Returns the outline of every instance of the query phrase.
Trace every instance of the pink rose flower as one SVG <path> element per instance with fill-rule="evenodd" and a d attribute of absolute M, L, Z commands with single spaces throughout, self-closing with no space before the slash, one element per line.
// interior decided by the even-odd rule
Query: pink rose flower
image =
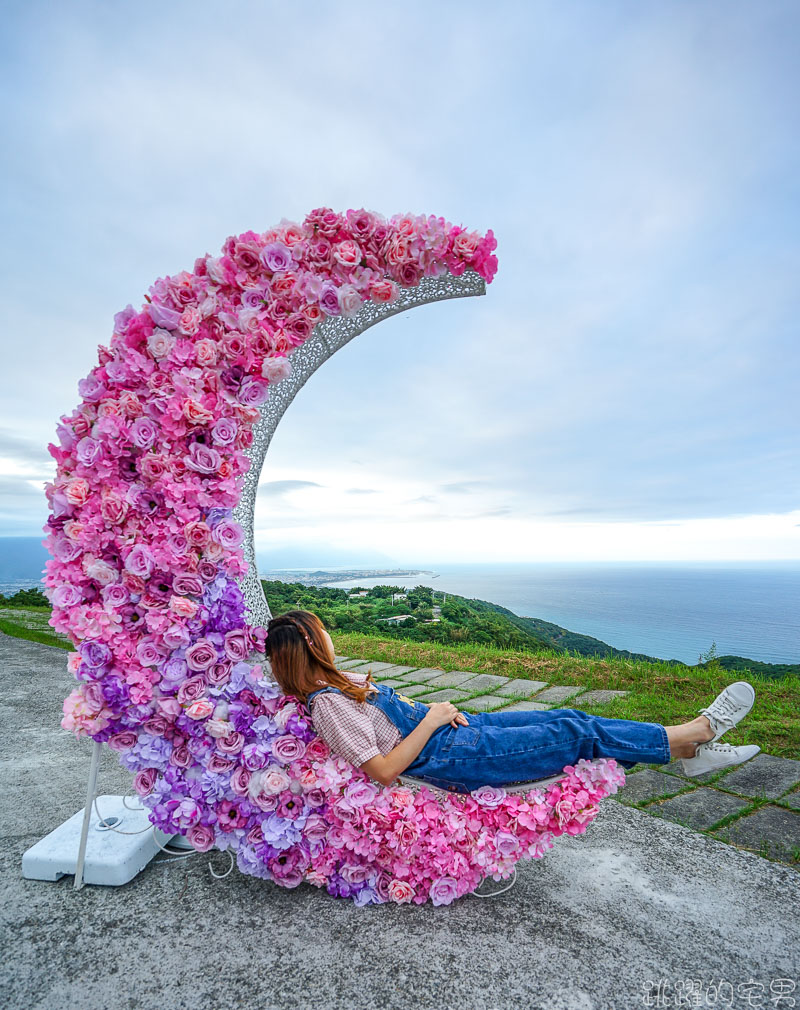
<path fill-rule="evenodd" d="M 297 737 L 290 734 L 286 734 L 275 739 L 271 742 L 272 751 L 276 759 L 282 763 L 287 764 L 302 757 L 305 753 L 306 748 L 304 742 Z"/>
<path fill-rule="evenodd" d="M 396 300 L 399 295 L 399 289 L 397 283 L 388 279 L 373 282 L 369 288 L 369 296 L 371 300 L 379 304 L 390 303 Z"/>
<path fill-rule="evenodd" d="M 188 678 L 181 683 L 177 693 L 177 700 L 181 705 L 190 704 L 195 701 L 204 696 L 208 686 L 205 676 L 201 675 Z"/>
<path fill-rule="evenodd" d="M 199 603 L 186 597 L 173 595 L 170 599 L 169 609 L 178 616 L 185 618 L 191 618 L 195 616 L 199 609 Z"/>
<path fill-rule="evenodd" d="M 131 730 L 127 730 L 116 734 L 108 739 L 107 743 L 110 748 L 119 751 L 123 751 L 131 749 L 137 742 L 137 734 Z"/>
<path fill-rule="evenodd" d="M 172 589 L 178 596 L 198 596 L 202 595 L 203 589 L 203 582 L 199 575 L 192 573 L 178 573 L 173 579 Z"/>
<path fill-rule="evenodd" d="M 231 754 L 238 754 L 242 749 L 245 743 L 245 737 L 240 732 L 236 731 L 223 738 L 218 739 L 216 746 L 222 753 Z"/>
<path fill-rule="evenodd" d="M 189 669 L 197 671 L 203 671 L 214 665 L 217 661 L 217 654 L 216 649 L 213 644 L 208 639 L 200 638 L 197 642 L 186 650 L 185 658 Z"/>
<path fill-rule="evenodd" d="M 262 365 L 261 372 L 263 378 L 267 379 L 269 383 L 277 383 L 288 377 L 292 371 L 292 364 L 288 357 L 284 356 L 271 356 L 265 358 Z"/>
<path fill-rule="evenodd" d="M 133 784 L 135 791 L 141 796 L 147 796 L 152 790 L 158 775 L 158 770 L 155 768 L 147 768 L 136 774 Z"/>
<path fill-rule="evenodd" d="M 250 652 L 250 648 L 246 632 L 242 629 L 235 629 L 225 633 L 224 644 L 225 653 L 228 658 L 234 662 L 240 662 L 245 660 Z"/>
<path fill-rule="evenodd" d="M 125 560 L 125 569 L 132 574 L 144 578 L 148 578 L 152 572 L 154 567 L 154 559 L 150 550 L 144 544 L 136 544 L 128 554 Z"/>
<path fill-rule="evenodd" d="M 177 327 L 178 331 L 185 336 L 194 336 L 198 331 L 202 321 L 202 317 L 198 309 L 194 307 L 187 307 L 181 314 Z"/>
<path fill-rule="evenodd" d="M 186 837 L 196 851 L 203 852 L 209 851 L 214 845 L 215 837 L 214 833 L 210 826 L 200 823 L 195 823 L 187 830 Z"/>
<path fill-rule="evenodd" d="M 88 481 L 83 478 L 74 478 L 67 483 L 64 489 L 64 494 L 68 503 L 75 506 L 79 506 L 85 504 L 90 492 L 90 487 Z"/>
<path fill-rule="evenodd" d="M 156 328 L 147 340 L 147 348 L 152 357 L 159 361 L 166 358 L 176 343 L 176 336 L 172 333 L 165 329 Z"/>
<path fill-rule="evenodd" d="M 186 710 L 186 715 L 193 720 L 200 720 L 207 719 L 213 713 L 214 705 L 211 701 L 205 698 L 201 698 L 191 704 Z"/>
<path fill-rule="evenodd" d="M 395 878 L 391 880 L 388 889 L 388 895 L 391 900 L 397 903 L 406 903 L 411 901 L 415 894 L 414 889 L 408 881 L 400 880 Z"/>

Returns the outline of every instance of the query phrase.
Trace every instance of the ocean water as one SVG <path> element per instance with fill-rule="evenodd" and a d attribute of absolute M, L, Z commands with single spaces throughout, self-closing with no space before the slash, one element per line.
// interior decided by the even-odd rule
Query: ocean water
<path fill-rule="evenodd" d="M 342 589 L 391 583 L 410 588 L 420 584 L 442 591 L 496 603 L 519 615 L 540 618 L 575 632 L 591 636 L 617 648 L 692 664 L 716 642 L 718 655 L 730 654 L 771 663 L 800 663 L 800 561 L 778 562 L 741 562 L 470 564 L 422 564 L 418 567 L 432 570 L 436 578 L 425 572 L 406 577 L 384 577 L 326 583 Z M 0 592 L 8 594 L 37 584 L 37 578 L 9 579 L 0 582 Z M 262 577 L 292 579 L 288 574 L 262 572 Z"/>
<path fill-rule="evenodd" d="M 440 590 L 496 603 L 519 615 L 539 618 L 600 640 L 616 648 L 692 664 L 716 642 L 717 655 L 735 655 L 770 663 L 800 663 L 800 561 L 746 562 L 467 564 L 419 565 L 437 574 L 328 583 L 340 588 L 391 583 L 411 587 L 421 584 Z"/>

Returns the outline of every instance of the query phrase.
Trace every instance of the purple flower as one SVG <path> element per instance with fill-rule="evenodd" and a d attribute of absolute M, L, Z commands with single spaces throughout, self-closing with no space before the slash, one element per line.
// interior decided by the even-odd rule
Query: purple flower
<path fill-rule="evenodd" d="M 224 648 L 226 656 L 235 662 L 241 662 L 247 659 L 250 651 L 248 638 L 243 628 L 235 628 L 226 633 L 224 639 Z"/>
<path fill-rule="evenodd" d="M 264 879 L 272 880 L 272 873 L 258 855 L 248 846 L 240 846 L 237 852 L 237 867 L 242 873 L 255 876 Z"/>
<path fill-rule="evenodd" d="M 85 466 L 91 466 L 101 458 L 103 452 L 101 443 L 86 435 L 77 443 L 76 454 L 79 462 Z"/>
<path fill-rule="evenodd" d="M 102 691 L 108 707 L 114 711 L 126 705 L 130 697 L 129 687 L 116 675 L 111 674 L 104 677 L 102 684 Z"/>
<path fill-rule="evenodd" d="M 123 336 L 127 333 L 130 321 L 137 315 L 131 304 L 128 304 L 125 309 L 115 314 L 114 319 L 114 328 L 115 332 Z"/>
<path fill-rule="evenodd" d="M 162 654 L 152 639 L 144 638 L 139 641 L 136 650 L 136 654 L 139 661 L 143 666 L 157 666 L 164 658 Z"/>
<path fill-rule="evenodd" d="M 269 389 L 268 385 L 260 380 L 248 376 L 241 384 L 237 396 L 240 402 L 248 406 L 259 406 L 267 400 L 269 393 Z"/>
<path fill-rule="evenodd" d="M 113 583 L 103 587 L 101 595 L 105 606 L 113 608 L 125 605 L 129 599 L 129 591 L 122 583 Z"/>
<path fill-rule="evenodd" d="M 152 302 L 148 304 L 148 311 L 156 326 L 171 330 L 176 329 L 181 316 L 180 312 L 158 304 L 157 302 Z"/>
<path fill-rule="evenodd" d="M 228 519 L 232 514 L 232 510 L 228 508 L 214 507 L 208 510 L 205 519 L 206 524 L 213 530 L 223 519 Z"/>
<path fill-rule="evenodd" d="M 328 316 L 339 316 L 341 311 L 339 303 L 337 288 L 332 282 L 326 282 L 323 286 L 319 301 L 320 307 Z"/>
<path fill-rule="evenodd" d="M 285 765 L 304 756 L 306 749 L 306 745 L 298 738 L 290 734 L 286 734 L 276 738 L 272 742 L 272 752 L 277 760 Z"/>
<path fill-rule="evenodd" d="M 293 263 L 291 251 L 283 242 L 274 242 L 265 246 L 260 255 L 261 261 L 266 268 L 273 273 L 287 270 Z"/>
<path fill-rule="evenodd" d="M 190 446 L 189 455 L 184 457 L 187 467 L 200 473 L 211 474 L 217 471 L 221 463 L 221 457 L 218 451 L 206 446 L 199 442 L 195 442 Z"/>
<path fill-rule="evenodd" d="M 171 650 L 188 647 L 191 641 L 191 637 L 186 627 L 178 623 L 170 625 L 162 635 L 165 646 Z"/>
<path fill-rule="evenodd" d="M 78 649 L 84 664 L 93 669 L 99 669 L 108 664 L 112 657 L 111 651 L 107 645 L 101 642 L 91 641 L 83 641 Z"/>
<path fill-rule="evenodd" d="M 381 897 L 370 885 L 366 884 L 359 890 L 358 890 L 353 898 L 355 906 L 363 906 L 371 904 L 378 904 L 385 903 L 385 899 Z"/>
<path fill-rule="evenodd" d="M 447 876 L 443 876 L 434 880 L 430 887 L 429 894 L 434 905 L 446 905 L 451 903 L 457 896 L 457 882 L 455 878 Z"/>
<path fill-rule="evenodd" d="M 138 417 L 129 428 L 131 441 L 139 448 L 143 450 L 149 450 L 158 436 L 158 427 L 153 420 L 147 417 Z"/>
<path fill-rule="evenodd" d="M 188 675 L 188 666 L 182 658 L 176 657 L 172 657 L 163 664 L 162 671 L 162 676 L 161 689 L 174 690 Z"/>
<path fill-rule="evenodd" d="M 264 745 L 254 743 L 245 745 L 241 753 L 241 763 L 250 771 L 256 771 L 266 766 L 269 762 L 269 757 L 267 749 Z"/>
<path fill-rule="evenodd" d="M 206 638 L 201 638 L 186 651 L 186 661 L 190 669 L 194 671 L 204 671 L 217 662 L 217 652 L 213 644 Z"/>
<path fill-rule="evenodd" d="M 214 442 L 220 445 L 228 445 L 232 443 L 236 436 L 238 429 L 236 422 L 232 418 L 223 417 L 216 421 L 211 430 L 212 437 Z"/>
<path fill-rule="evenodd" d="M 148 548 L 142 544 L 136 544 L 129 553 L 125 561 L 125 569 L 132 574 L 144 578 L 148 578 L 152 572 L 154 567 L 154 559 L 152 554 Z"/>
<path fill-rule="evenodd" d="M 212 539 L 226 548 L 231 549 L 239 547 L 244 541 L 244 534 L 240 524 L 230 519 L 226 519 L 219 523 L 213 528 L 212 535 Z"/>
<path fill-rule="evenodd" d="M 83 598 L 83 592 L 77 587 L 69 583 L 65 583 L 54 590 L 52 601 L 55 606 L 64 609 L 70 608 L 78 604 Z"/>
<path fill-rule="evenodd" d="M 229 391 L 234 392 L 239 388 L 245 375 L 244 369 L 240 366 L 234 366 L 220 373 L 220 381 Z"/>
<path fill-rule="evenodd" d="M 193 573 L 179 573 L 174 577 L 172 587 L 175 594 L 182 596 L 200 596 L 203 592 L 203 583 L 199 576 Z"/>
<path fill-rule="evenodd" d="M 79 381 L 78 386 L 79 394 L 84 400 L 91 401 L 99 400 L 107 391 L 106 387 L 96 375 L 92 374 Z"/>

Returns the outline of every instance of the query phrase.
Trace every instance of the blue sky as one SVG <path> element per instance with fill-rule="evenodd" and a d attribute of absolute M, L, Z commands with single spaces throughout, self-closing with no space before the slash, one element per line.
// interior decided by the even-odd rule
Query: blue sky
<path fill-rule="evenodd" d="M 402 564 L 454 561 L 800 558 L 800 461 L 798 457 L 799 172 L 797 4 L 736 2 L 362 3 L 5 3 L 2 48 L 3 364 L 0 380 L 0 535 L 37 535 L 47 514 L 42 485 L 52 472 L 46 449 L 58 417 L 78 403 L 77 386 L 110 336 L 114 314 L 130 302 L 138 308 L 154 279 L 191 268 L 197 255 L 216 254 L 227 236 L 301 217 L 317 206 L 435 214 L 498 237 L 499 272 L 484 297 L 428 306 L 393 318 L 353 340 L 310 379 L 284 417 L 264 467 L 256 519 L 261 552 L 346 563 L 384 557 Z"/>

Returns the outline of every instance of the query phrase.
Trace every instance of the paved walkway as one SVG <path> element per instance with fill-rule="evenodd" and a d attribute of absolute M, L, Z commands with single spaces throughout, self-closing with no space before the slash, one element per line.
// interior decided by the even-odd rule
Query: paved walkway
<path fill-rule="evenodd" d="M 743 765 L 690 779 L 683 774 L 680 760 L 666 765 L 638 765 L 626 773 L 626 787 L 618 795 L 619 801 L 656 817 L 671 821 L 800 870 L 800 761 L 777 757 L 762 752 Z M 580 686 L 559 686 L 544 682 L 468 672 L 404 666 L 336 656 L 336 665 L 341 669 L 373 674 L 373 678 L 425 703 L 447 701 L 471 712 L 530 709 L 544 710 L 555 707 L 580 708 L 604 703 L 629 692 L 605 690 L 589 691 Z"/>

